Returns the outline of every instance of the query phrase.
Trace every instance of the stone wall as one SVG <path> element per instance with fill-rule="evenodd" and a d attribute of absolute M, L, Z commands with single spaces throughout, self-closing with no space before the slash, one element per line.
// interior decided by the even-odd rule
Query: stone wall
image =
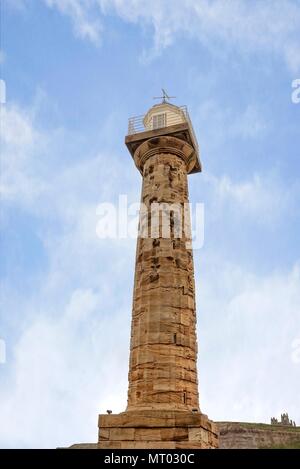
<path fill-rule="evenodd" d="M 290 427 L 279 425 L 273 425 L 254 423 L 230 422 L 218 422 L 218 424 L 220 435 L 219 440 L 220 448 L 225 449 L 236 449 L 281 448 L 300 448 L 300 427 Z"/>

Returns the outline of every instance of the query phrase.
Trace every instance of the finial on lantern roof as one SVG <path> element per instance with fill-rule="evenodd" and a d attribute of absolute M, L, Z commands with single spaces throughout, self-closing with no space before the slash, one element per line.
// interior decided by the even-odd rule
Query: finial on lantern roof
<path fill-rule="evenodd" d="M 173 96 L 169 96 L 165 90 L 163 88 L 162 91 L 163 96 L 157 97 L 153 97 L 153 99 L 162 99 L 162 103 L 166 103 L 171 100 L 169 99 L 174 99 L 177 97 Z"/>

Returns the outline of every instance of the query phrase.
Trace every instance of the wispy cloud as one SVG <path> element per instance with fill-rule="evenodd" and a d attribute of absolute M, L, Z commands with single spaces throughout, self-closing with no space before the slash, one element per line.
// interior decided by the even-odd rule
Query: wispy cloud
<path fill-rule="evenodd" d="M 277 415 L 287 409 L 296 421 L 300 421 L 299 400 L 291 390 L 297 388 L 300 372 L 299 364 L 293 361 L 293 342 L 299 337 L 300 301 L 300 275 L 299 260 L 290 270 L 273 272 L 268 275 L 260 275 L 248 271 L 208 254 L 204 255 L 205 269 L 198 285 L 198 301 L 200 352 L 200 379 L 204 409 L 216 419 L 238 421 L 242 415 L 244 421 L 252 421 L 269 422 L 270 416 Z M 208 355 L 212 360 L 207 361 Z"/>
<path fill-rule="evenodd" d="M 1 107 L 1 168 L 0 191 L 2 199 L 8 199 L 12 200 L 16 197 L 24 202 L 36 196 L 42 189 L 45 181 L 42 182 L 33 172 L 34 165 L 32 163 L 34 159 L 38 159 L 38 153 L 46 143 L 45 138 L 34 126 L 34 115 L 26 110 L 12 104 Z M 37 168 L 39 161 L 35 161 Z"/>
<path fill-rule="evenodd" d="M 287 187 L 282 179 L 275 172 L 255 174 L 252 177 L 245 180 L 234 181 L 231 177 L 225 174 L 221 176 L 205 173 L 203 175 L 203 181 L 206 186 L 207 190 L 209 208 L 211 215 L 214 214 L 214 218 L 220 218 L 225 210 L 228 215 L 247 220 L 255 223 L 270 226 L 274 223 L 282 222 L 286 217 L 299 211 L 297 207 L 297 201 L 300 196 L 300 186 L 297 182 Z"/>
<path fill-rule="evenodd" d="M 54 317 L 51 304 L 34 316 L 33 320 L 29 321 L 13 351 L 14 363 L 10 365 L 11 375 L 10 388 L 2 382 L 1 390 L 0 409 L 1 421 L 6 424 L 1 426 L 0 433 L 1 447 L 54 447 L 71 444 L 82 439 L 97 441 L 97 412 L 105 412 L 107 407 L 116 410 L 117 396 L 121 398 L 119 406 L 125 405 L 126 394 L 122 392 L 126 385 L 126 373 L 124 352 L 128 346 L 128 321 L 126 312 L 121 310 L 115 312 L 113 320 L 105 313 L 105 304 L 102 297 L 91 289 L 77 289 L 72 292 L 64 307 L 56 311 Z M 111 328 L 111 321 L 116 328 L 114 332 Z M 112 366 L 115 372 L 111 374 Z"/>
<path fill-rule="evenodd" d="M 62 14 L 70 18 L 75 36 L 89 41 L 95 45 L 99 45 L 105 32 L 107 16 L 116 15 L 126 22 L 143 26 L 153 37 L 153 45 L 151 49 L 144 49 L 142 56 L 143 60 L 148 61 L 159 55 L 168 47 L 183 37 L 198 40 L 201 45 L 216 53 L 220 57 L 231 50 L 244 55 L 260 53 L 274 57 L 283 58 L 293 75 L 300 70 L 300 61 L 299 54 L 300 42 L 298 28 L 300 21 L 300 6 L 296 0 L 254 0 L 250 3 L 246 0 L 235 0 L 231 1 L 217 0 L 172 0 L 172 9 L 168 1 L 161 0 L 138 0 L 43 0 L 49 8 L 55 8 Z M 18 10 L 23 11 L 30 4 L 28 0 L 11 0 L 8 5 Z"/>
<path fill-rule="evenodd" d="M 160 0 L 150 3 L 146 1 L 129 3 L 125 0 L 98 0 L 102 7 L 113 7 L 118 14 L 126 20 L 135 22 L 142 21 L 153 26 L 154 30 L 154 49 L 159 52 L 169 45 L 183 33 L 192 38 L 196 38 L 206 47 L 224 50 L 224 45 L 231 47 L 242 53 L 249 52 L 265 52 L 270 54 L 274 53 L 283 56 L 294 73 L 299 63 L 297 59 L 293 60 L 293 52 L 299 45 L 298 25 L 300 20 L 300 8 L 298 2 L 282 0 L 268 0 L 264 2 L 256 1 L 250 3 L 245 0 L 226 1 L 220 0 L 211 1 L 205 0 L 192 1 L 194 0 L 174 1 L 170 10 L 168 3 Z"/>
<path fill-rule="evenodd" d="M 265 135 L 270 129 L 271 123 L 266 121 L 264 110 L 260 108 L 260 104 L 249 104 L 243 109 L 239 110 L 224 106 L 212 98 L 202 101 L 196 112 L 197 118 L 197 123 L 202 125 L 205 123 L 209 122 L 210 126 L 206 125 L 206 133 L 210 131 L 216 136 L 209 135 L 209 139 L 213 142 L 217 139 L 218 142 L 224 139 L 232 138 L 240 138 L 246 140 L 256 139 Z"/>
<path fill-rule="evenodd" d="M 1 421 L 8 423 L 0 434 L 0 446 L 5 447 L 44 447 L 66 445 L 84 439 L 95 440 L 97 432 L 97 412 L 104 412 L 108 408 L 121 411 L 126 402 L 127 362 L 126 353 L 129 341 L 130 312 L 129 285 L 133 269 L 134 242 L 116 242 L 107 251 L 105 243 L 96 237 L 97 218 L 96 207 L 100 200 L 109 200 L 118 184 L 113 182 L 118 172 L 113 170 L 114 158 L 110 153 L 111 166 L 103 166 L 106 155 L 97 154 L 85 159 L 84 149 L 79 161 L 59 164 L 60 156 L 66 152 L 64 130 L 46 130 L 39 127 L 38 110 L 34 107 L 26 109 L 15 105 L 7 105 L 3 118 L 2 143 L 5 149 L 3 171 L 1 175 L 3 218 L 14 210 L 31 220 L 31 231 L 40 238 L 43 254 L 47 260 L 44 272 L 35 272 L 32 266 L 23 273 L 34 281 L 25 293 L 20 285 L 11 292 L 11 285 L 15 270 L 22 269 L 17 255 L 15 268 L 9 270 L 1 286 L 1 310 L 9 311 L 9 315 L 1 317 L 1 338 L 5 339 L 8 351 L 8 359 L 1 369 L 0 411 Z M 13 335 L 2 337 L 6 326 L 13 329 Z M 53 148 L 60 146 L 59 154 L 53 156 Z M 127 282 L 129 287 L 124 290 L 119 287 Z M 97 369 L 97 378 L 90 375 Z M 119 334 L 112 333 L 115 327 Z M 47 416 L 41 422 L 41 415 Z"/>
<path fill-rule="evenodd" d="M 49 7 L 58 9 L 63 14 L 70 17 L 71 19 L 75 35 L 82 39 L 86 39 L 97 45 L 99 44 L 101 39 L 102 25 L 99 14 L 95 16 L 91 10 L 95 0 L 44 0 Z"/>
<path fill-rule="evenodd" d="M 144 0 L 137 1 L 133 0 L 44 0 L 48 6 L 58 8 L 60 12 L 70 17 L 73 23 L 75 34 L 83 39 L 87 39 L 95 43 L 99 43 L 102 31 L 102 24 L 106 15 L 117 15 L 127 22 L 142 25 L 152 30 L 154 43 L 152 50 L 144 51 L 144 56 L 150 58 L 159 54 L 183 35 L 190 38 L 196 39 L 207 48 L 224 53 L 225 48 L 235 50 L 241 54 L 256 53 L 262 53 L 274 56 L 283 57 L 287 65 L 293 73 L 298 72 L 300 65 L 298 52 L 300 45 L 299 35 L 300 11 L 299 2 L 292 0 L 267 0 L 263 2 L 255 0 L 251 2 L 244 0 L 225 1 L 221 0 L 173 0 L 171 9 L 170 3 L 163 0 L 155 0 L 151 2 Z"/>

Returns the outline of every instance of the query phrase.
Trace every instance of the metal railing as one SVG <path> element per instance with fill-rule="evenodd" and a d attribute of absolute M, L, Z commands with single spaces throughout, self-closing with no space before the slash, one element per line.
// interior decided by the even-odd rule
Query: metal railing
<path fill-rule="evenodd" d="M 181 112 L 180 114 L 176 114 L 170 115 L 170 113 L 165 113 L 165 119 L 163 119 L 164 125 L 152 127 L 154 126 L 145 127 L 144 122 L 145 115 L 142 115 L 129 118 L 128 125 L 128 135 L 132 135 L 150 130 L 155 130 L 159 128 L 167 128 L 167 127 L 186 122 L 189 126 L 193 142 L 198 151 L 198 146 L 197 141 L 191 121 L 187 108 L 187 106 L 180 106 L 179 108 Z"/>

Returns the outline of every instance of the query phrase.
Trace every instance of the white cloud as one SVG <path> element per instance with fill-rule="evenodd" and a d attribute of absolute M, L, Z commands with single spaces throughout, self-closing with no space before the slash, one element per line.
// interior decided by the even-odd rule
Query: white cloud
<path fill-rule="evenodd" d="M 295 67 L 296 63 L 293 59 L 293 51 L 300 46 L 299 40 L 298 27 L 300 20 L 300 8 L 298 2 L 283 0 L 254 1 L 250 3 L 246 0 L 225 1 L 221 0 L 210 1 L 206 0 L 180 0 L 172 2 L 172 9 L 167 2 L 158 0 L 150 3 L 145 0 L 139 2 L 124 0 L 97 0 L 102 7 L 112 7 L 120 16 L 126 20 L 135 22 L 144 21 L 153 25 L 154 31 L 155 47 L 157 51 L 166 47 L 175 40 L 176 36 L 183 33 L 190 37 L 199 39 L 201 43 L 208 47 L 214 47 L 216 42 L 224 53 L 224 45 L 232 46 L 241 52 L 260 51 L 282 55 L 287 61 L 290 66 Z"/>
<path fill-rule="evenodd" d="M 10 311 L 6 320 L 15 324 L 15 332 L 19 339 L 13 344 L 11 337 L 6 337 L 9 350 L 9 358 L 1 371 L 9 370 L 10 379 L 2 381 L 0 404 L 1 421 L 7 423 L 0 431 L 0 446 L 5 447 L 44 447 L 66 445 L 86 438 L 97 440 L 97 412 L 104 412 L 108 407 L 121 412 L 126 403 L 126 391 L 119 400 L 121 385 L 126 386 L 127 370 L 122 364 L 128 350 L 130 318 L 130 301 L 124 308 L 123 303 L 128 291 L 121 291 L 117 284 L 125 281 L 121 274 L 129 277 L 134 264 L 134 243 L 116 243 L 110 250 L 104 249 L 105 244 L 96 237 L 97 214 L 96 207 L 100 200 L 109 200 L 115 187 L 119 187 L 118 171 L 114 170 L 114 164 L 119 164 L 112 153 L 108 156 L 112 165 L 103 165 L 107 155 L 101 154 L 72 163 L 59 164 L 60 156 L 67 151 L 61 146 L 59 154 L 53 156 L 53 145 L 69 140 L 61 135 L 62 131 L 38 131 L 36 117 L 32 111 L 9 105 L 5 110 L 2 135 L 3 149 L 3 170 L 1 174 L 2 196 L 2 208 L 21 208 L 23 213 L 36 216 L 40 222 L 36 228 L 47 257 L 47 268 L 34 279 L 34 291 L 20 292 L 21 287 L 14 285 L 14 297 L 2 283 L 1 298 L 3 310 Z M 121 174 L 126 180 L 126 169 Z"/>
<path fill-rule="evenodd" d="M 208 136 L 207 140 L 218 141 L 229 138 L 254 139 L 264 136 L 270 129 L 270 124 L 264 119 L 265 111 L 258 106 L 253 104 L 250 104 L 242 110 L 234 110 L 229 107 L 224 107 L 213 99 L 208 99 L 210 100 L 203 101 L 196 111 L 197 122 L 199 122 L 201 126 L 209 121 L 210 125 L 206 125 L 206 136 Z"/>
<path fill-rule="evenodd" d="M 3 106 L 1 109 L 1 137 L 4 144 L 9 144 L 16 148 L 27 146 L 33 146 L 34 142 L 37 137 L 37 132 L 33 129 L 32 120 L 32 116 L 29 115 L 29 113 L 14 106 L 9 107 Z"/>
<path fill-rule="evenodd" d="M 0 404 L 1 423 L 0 434 L 1 447 L 54 447 L 68 445 L 86 438 L 90 441 L 97 441 L 97 413 L 105 412 L 107 407 L 120 411 L 126 402 L 126 394 L 122 392 L 126 385 L 127 371 L 124 365 L 127 360 L 123 353 L 127 350 L 129 337 L 127 314 L 122 311 L 115 311 L 113 321 L 105 313 L 105 307 L 101 296 L 90 290 L 74 290 L 64 309 L 55 312 L 55 317 L 51 317 L 51 311 L 43 310 L 28 324 L 14 350 L 13 378 L 9 389 L 2 384 Z"/>
<path fill-rule="evenodd" d="M 255 174 L 249 179 L 236 181 L 231 177 L 226 174 L 218 176 L 206 172 L 201 176 L 207 190 L 207 210 L 209 211 L 210 219 L 219 220 L 226 214 L 227 219 L 231 218 L 233 222 L 239 223 L 244 219 L 247 223 L 264 225 L 268 227 L 272 226 L 281 222 L 298 211 L 296 200 L 298 200 L 300 193 L 300 186 L 297 182 L 287 187 L 283 180 L 275 172 L 267 173 L 259 173 Z"/>
<path fill-rule="evenodd" d="M 295 421 L 300 422 L 299 400 L 294 391 L 298 385 L 300 374 L 299 364 L 293 360 L 295 338 L 300 336 L 300 265 L 298 261 L 290 271 L 273 272 L 268 275 L 259 275 L 244 271 L 238 266 L 231 265 L 211 256 L 204 256 L 205 267 L 199 287 L 198 304 L 200 349 L 200 395 L 202 388 L 203 398 L 203 410 L 217 420 L 269 422 L 271 416 L 278 416 L 283 411 L 287 410 Z"/>
<path fill-rule="evenodd" d="M 249 1 L 245 0 L 172 0 L 172 9 L 170 3 L 164 0 L 104 0 L 43 0 L 49 8 L 57 8 L 61 14 L 70 17 L 75 35 L 80 38 L 88 40 L 96 45 L 100 44 L 105 24 L 105 16 L 116 15 L 127 22 L 140 25 L 150 29 L 153 36 L 153 45 L 152 50 L 144 50 L 143 54 L 144 60 L 150 60 L 183 36 L 196 39 L 204 46 L 222 55 L 226 54 L 226 50 L 233 49 L 244 55 L 259 52 L 283 58 L 292 73 L 297 73 L 300 68 L 299 50 L 300 46 L 299 32 L 300 14 L 300 6 L 296 0 L 266 0 L 262 2 L 258 0 Z M 24 9 L 29 0 L 10 0 L 9 6 L 20 10 Z"/>
<path fill-rule="evenodd" d="M 57 8 L 61 13 L 70 17 L 71 18 L 75 34 L 82 39 L 87 39 L 95 44 L 99 44 L 102 30 L 100 18 L 93 15 L 91 11 L 94 1 L 88 0 L 45 0 L 48 6 Z"/>
<path fill-rule="evenodd" d="M 45 143 L 45 137 L 34 127 L 34 115 L 26 110 L 20 108 L 14 105 L 1 106 L 1 131 L 0 135 L 1 141 L 1 168 L 0 191 L 2 199 L 8 199 L 12 200 L 16 197 L 23 200 L 24 202 L 30 200 L 35 197 L 44 189 L 45 181 L 43 182 L 32 173 L 32 160 L 37 159 L 42 148 Z M 38 167 L 38 161 L 35 162 Z"/>
<path fill-rule="evenodd" d="M 20 285 L 14 285 L 14 294 L 12 298 L 9 271 L 7 283 L 2 283 L 1 296 L 2 308 L 10 313 L 4 320 L 13 324 L 18 341 L 6 335 L 9 357 L 1 372 L 8 370 L 9 378 L 2 380 L 0 403 L 1 422 L 8 422 L 0 433 L 1 447 L 44 447 L 66 445 L 85 439 L 97 440 L 97 412 L 104 412 L 108 407 L 120 412 L 126 404 L 126 392 L 119 392 L 121 386 L 126 387 L 127 369 L 123 364 L 128 348 L 130 320 L 130 300 L 123 303 L 130 291 L 123 286 L 132 275 L 134 263 L 134 242 L 116 241 L 109 250 L 96 236 L 97 217 L 96 208 L 99 201 L 110 200 L 115 189 L 120 187 L 120 179 L 128 177 L 127 170 L 117 171 L 114 165 L 120 165 L 119 159 L 112 154 L 98 154 L 77 160 L 60 161 L 67 148 L 61 144 L 69 140 L 62 129 L 55 131 L 38 130 L 37 115 L 32 111 L 8 104 L 3 115 L 2 143 L 3 147 L 1 181 L 3 211 L 17 208 L 30 217 L 34 214 L 39 223 L 33 228 L 42 242 L 47 262 L 46 270 L 34 278 L 34 291 L 27 290 L 25 295 Z M 53 148 L 59 148 L 59 153 L 54 155 Z M 110 165 L 103 164 L 109 157 Z M 28 267 L 28 276 L 33 274 Z"/>
<path fill-rule="evenodd" d="M 219 51 L 224 54 L 226 47 L 232 47 L 243 54 L 251 52 L 262 52 L 284 58 L 292 72 L 299 70 L 299 53 L 300 42 L 299 37 L 300 7 L 298 2 L 291 0 L 272 0 L 258 1 L 236 0 L 232 1 L 216 0 L 212 1 L 204 0 L 172 0 L 172 8 L 169 2 L 162 0 L 154 0 L 150 2 L 146 0 L 90 0 L 86 1 L 76 0 L 44 0 L 48 6 L 57 7 L 60 12 L 71 17 L 76 34 L 98 44 L 100 38 L 103 16 L 115 14 L 119 16 L 125 21 L 152 28 L 154 37 L 153 51 L 147 51 L 145 56 L 152 57 L 158 54 L 183 34 L 191 38 L 196 38 L 206 47 Z"/>
<path fill-rule="evenodd" d="M 249 105 L 241 115 L 237 117 L 235 121 L 232 122 L 231 127 L 229 124 L 229 132 L 234 136 L 240 136 L 244 138 L 254 138 L 258 136 L 262 135 L 267 131 L 268 127 L 267 123 L 263 120 L 262 113 L 257 109 L 253 106 Z"/>

